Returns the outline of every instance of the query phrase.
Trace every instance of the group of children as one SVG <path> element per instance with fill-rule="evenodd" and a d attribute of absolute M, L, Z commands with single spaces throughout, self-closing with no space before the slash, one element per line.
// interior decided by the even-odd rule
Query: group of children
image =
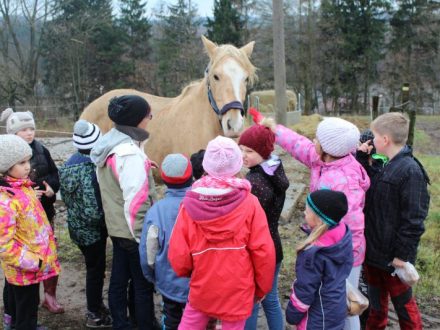
<path fill-rule="evenodd" d="M 428 176 L 407 145 L 408 121 L 401 113 L 389 113 L 376 118 L 371 125 L 372 137 L 359 146 L 360 133 L 356 126 L 340 118 L 326 118 L 319 125 L 313 142 L 251 109 L 255 124 L 242 133 L 237 143 L 231 139 L 220 136 L 210 141 L 205 149 L 191 156 L 191 160 L 181 154 L 169 154 L 159 167 L 144 154 L 143 147 L 148 135 L 146 129 L 152 116 L 148 102 L 134 94 L 111 99 L 108 113 L 115 126 L 102 137 L 96 125 L 80 119 L 74 126 L 73 144 L 78 150 L 60 169 L 61 195 L 67 207 L 70 237 L 84 255 L 86 268 L 87 327 L 100 327 L 152 329 L 158 328 L 154 314 L 153 292 L 155 287 L 161 294 L 163 303 L 162 329 L 203 330 L 219 320 L 224 330 L 256 329 L 260 304 L 264 308 L 269 330 L 284 330 L 284 319 L 278 293 L 278 278 L 283 256 L 278 224 L 289 184 L 280 159 L 272 153 L 276 143 L 311 170 L 310 191 L 306 199 L 303 229 L 309 236 L 297 247 L 296 276 L 284 318 L 299 329 L 360 329 L 359 317 L 347 317 L 346 280 L 357 288 L 362 265 L 366 272 L 371 307 L 366 329 L 384 329 L 387 323 L 388 299 L 390 294 L 402 329 L 422 329 L 420 315 L 409 287 L 390 274 L 408 260 L 413 263 L 429 205 Z M 31 150 L 25 140 L 13 134 L 0 136 L 1 161 L 0 212 L 0 257 L 9 289 L 8 311 L 16 329 L 37 329 L 38 282 L 57 277 L 60 270 L 53 233 L 39 200 L 42 195 L 50 198 L 59 187 L 44 180 L 43 187 L 32 189 L 34 183 L 29 179 Z M 113 244 L 113 257 L 109 291 L 109 310 L 103 303 L 106 240 L 109 235 Z M 167 189 L 163 198 L 157 202 L 151 168 L 157 168 Z M 132 285 L 133 315 L 126 315 L 130 300 L 126 294 Z M 380 157 L 370 157 L 373 144 Z M 245 178 L 240 174 L 242 167 L 249 169 Z"/>

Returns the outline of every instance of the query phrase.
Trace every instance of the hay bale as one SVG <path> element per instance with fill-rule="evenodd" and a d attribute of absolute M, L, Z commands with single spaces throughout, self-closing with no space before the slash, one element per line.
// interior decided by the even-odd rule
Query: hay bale
<path fill-rule="evenodd" d="M 301 116 L 300 121 L 300 122 L 296 124 L 289 127 L 298 133 L 309 138 L 310 139 L 315 139 L 316 129 L 320 121 L 322 121 L 323 117 L 317 114 L 312 114 L 314 115 L 306 116 Z"/>
<path fill-rule="evenodd" d="M 251 102 L 252 105 L 255 105 L 255 97 L 259 97 L 259 110 L 262 112 L 274 112 L 275 106 L 275 90 L 263 90 L 261 91 L 255 91 L 250 94 Z M 297 106 L 297 97 L 295 92 L 291 90 L 286 90 L 286 93 L 288 101 L 287 111 L 295 111 Z"/>

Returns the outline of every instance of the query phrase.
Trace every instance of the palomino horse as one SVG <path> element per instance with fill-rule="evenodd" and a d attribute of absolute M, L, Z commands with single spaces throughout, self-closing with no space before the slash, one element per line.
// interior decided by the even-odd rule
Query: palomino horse
<path fill-rule="evenodd" d="M 218 135 L 224 135 L 230 137 L 238 137 L 243 127 L 244 118 L 243 103 L 246 93 L 246 86 L 253 83 L 256 77 L 255 68 L 249 60 L 255 43 L 251 42 L 239 49 L 231 45 L 224 45 L 218 46 L 206 38 L 202 36 L 203 43 L 210 60 L 203 79 L 192 83 L 185 87 L 180 95 L 174 98 L 167 98 L 155 96 L 130 89 L 113 90 L 103 95 L 87 106 L 80 118 L 96 123 L 104 133 L 111 128 L 112 124 L 106 113 L 110 98 L 127 94 L 136 94 L 145 98 L 149 103 L 152 109 L 153 117 L 148 127 L 150 138 L 146 146 L 146 152 L 149 158 L 160 164 L 165 156 L 170 153 L 180 152 L 188 156 L 192 153 L 202 148 L 206 148 L 207 143 Z"/>

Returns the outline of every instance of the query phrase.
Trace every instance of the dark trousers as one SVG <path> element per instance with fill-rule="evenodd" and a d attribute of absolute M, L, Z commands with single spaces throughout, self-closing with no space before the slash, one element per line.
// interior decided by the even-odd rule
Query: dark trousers
<path fill-rule="evenodd" d="M 127 293 L 129 281 L 131 278 L 134 288 L 134 296 L 135 312 L 137 324 L 139 330 L 150 330 L 154 328 L 154 319 L 153 285 L 144 278 L 141 268 L 138 244 L 134 241 L 122 238 L 111 237 L 113 244 L 113 258 L 109 292 L 109 305 L 113 320 L 113 329 L 132 329 L 127 316 Z"/>
<path fill-rule="evenodd" d="M 88 246 L 78 246 L 82 253 L 85 259 L 86 269 L 86 295 L 88 311 L 95 313 L 99 312 L 103 303 L 103 289 L 106 265 L 106 246 L 107 238 L 104 238 Z"/>
<path fill-rule="evenodd" d="M 7 291 L 8 309 L 14 323 L 15 320 L 15 330 L 35 330 L 37 327 L 39 296 L 39 283 L 25 286 L 18 286 L 8 283 L 4 286 Z"/>
<path fill-rule="evenodd" d="M 162 295 L 163 305 L 163 330 L 177 330 L 182 317 L 184 308 L 186 304 L 177 302 L 170 299 Z"/>
<path fill-rule="evenodd" d="M 372 266 L 366 265 L 365 268 L 367 284 L 368 284 L 368 294 L 370 302 L 370 312 L 367 321 L 366 330 L 380 330 L 386 328 L 388 321 L 388 313 L 389 298 L 390 296 L 399 320 L 400 329 L 405 330 L 422 330 L 422 325 L 421 316 L 416 303 L 415 299 L 412 295 L 412 289 L 401 281 L 397 276 L 391 276 L 390 273 Z"/>

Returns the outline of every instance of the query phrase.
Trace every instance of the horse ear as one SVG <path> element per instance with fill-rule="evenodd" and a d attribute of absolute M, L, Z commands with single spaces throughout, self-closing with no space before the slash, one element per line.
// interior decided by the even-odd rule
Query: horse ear
<path fill-rule="evenodd" d="M 203 35 L 201 36 L 206 52 L 207 50 L 208 55 L 210 58 L 211 59 L 214 57 L 216 48 L 217 48 L 217 45 L 213 42 L 208 39 Z"/>
<path fill-rule="evenodd" d="M 255 42 L 256 41 L 251 41 L 253 42 L 250 42 L 244 46 L 239 49 L 244 52 L 247 56 L 249 58 L 251 57 L 253 50 Z"/>

